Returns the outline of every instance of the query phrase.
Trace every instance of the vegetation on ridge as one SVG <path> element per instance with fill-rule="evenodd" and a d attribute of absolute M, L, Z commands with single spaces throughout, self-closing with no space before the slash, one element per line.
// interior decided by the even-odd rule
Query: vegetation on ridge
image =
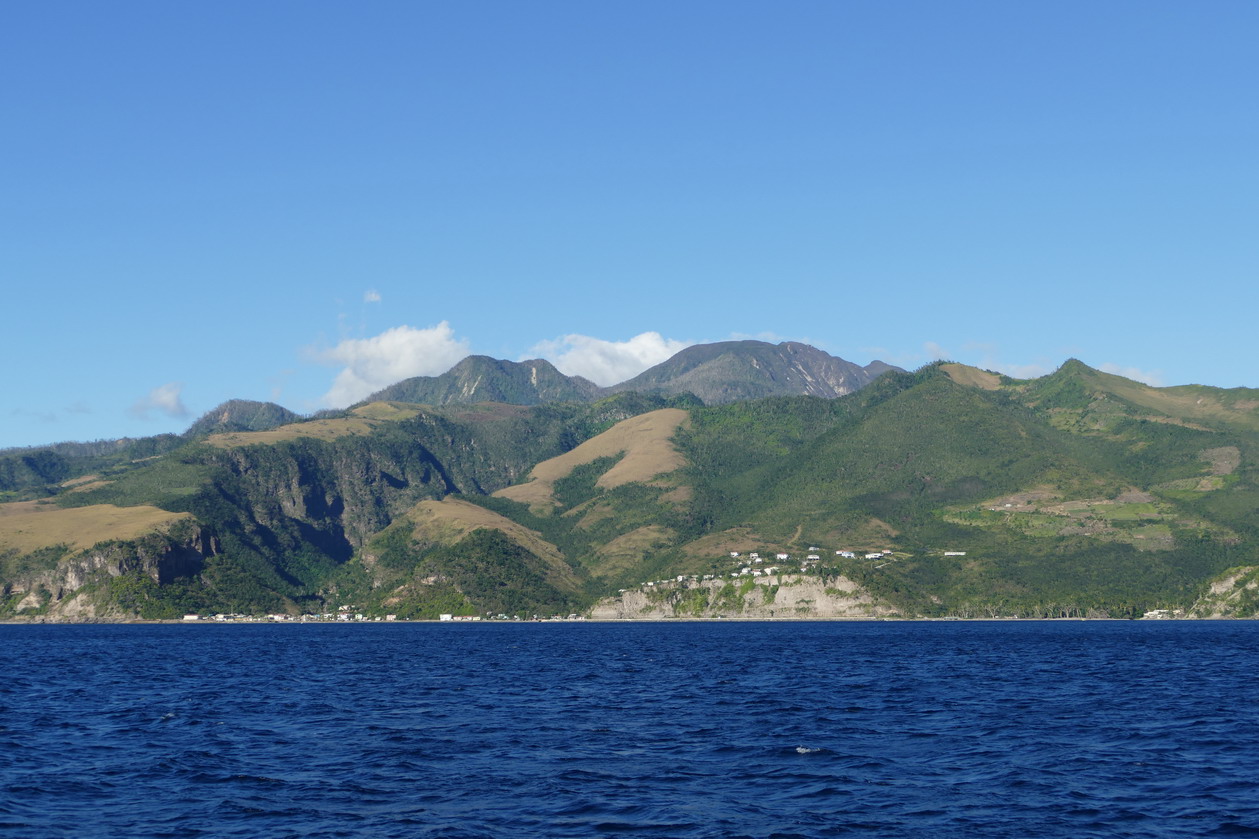
<path fill-rule="evenodd" d="M 565 614 L 586 609 L 599 597 L 677 576 L 725 578 L 739 570 L 729 552 L 787 553 L 794 564 L 817 549 L 808 573 L 858 586 L 870 603 L 908 615 L 1135 616 L 1154 608 L 1189 608 L 1225 577 L 1244 587 L 1259 555 L 1259 391 L 1148 387 L 1071 362 L 1050 376 L 1024 382 L 946 362 L 911 373 L 891 371 L 845 398 L 787 396 L 703 406 L 693 398 L 622 394 L 595 402 L 534 405 L 374 403 L 318 419 L 153 446 L 154 454 L 126 458 L 115 450 L 5 454 L 9 502 L 47 501 L 44 516 L 110 508 L 188 523 L 168 532 L 113 534 L 87 527 L 72 540 L 50 526 L 5 539 L 4 514 L 19 520 L 27 509 L 0 503 L 0 615 L 175 616 L 180 610 L 321 613 L 349 604 L 369 614 Z M 1254 599 L 1225 593 L 1210 601 L 1236 613 Z"/>

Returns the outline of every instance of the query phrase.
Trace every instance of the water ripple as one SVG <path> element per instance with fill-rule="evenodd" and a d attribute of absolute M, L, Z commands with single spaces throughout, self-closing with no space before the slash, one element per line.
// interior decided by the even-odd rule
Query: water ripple
<path fill-rule="evenodd" d="M 1247 623 L 1022 623 L 934 623 L 0 627 L 0 750 L 0 832 L 15 837 L 311 836 L 512 837 L 660 836 L 681 838 L 871 836 L 997 837 L 1242 836 L 1259 834 L 1259 806 L 1250 769 L 1259 757 L 1255 673 L 1259 673 L 1259 625 Z"/>

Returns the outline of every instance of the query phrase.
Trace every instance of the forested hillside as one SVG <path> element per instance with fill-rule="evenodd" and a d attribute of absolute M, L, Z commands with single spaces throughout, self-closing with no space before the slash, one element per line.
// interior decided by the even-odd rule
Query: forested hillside
<path fill-rule="evenodd" d="M 890 372 L 844 398 L 785 396 L 705 406 L 693 397 L 623 394 L 597 401 L 535 405 L 372 403 L 342 413 L 270 427 L 274 411 L 246 406 L 235 414 L 262 427 L 84 450 L 8 453 L 0 461 L 8 503 L 0 504 L 0 574 L 4 616 L 40 619 L 104 619 L 222 612 L 326 614 L 348 606 L 358 615 L 415 617 L 581 614 L 602 598 L 618 616 L 838 614 L 837 608 L 909 616 L 1138 616 L 1155 609 L 1216 616 L 1251 614 L 1256 602 L 1245 594 L 1259 560 L 1259 391 L 1149 387 L 1070 361 L 1053 375 L 1024 382 L 945 362 L 911 373 Z"/>

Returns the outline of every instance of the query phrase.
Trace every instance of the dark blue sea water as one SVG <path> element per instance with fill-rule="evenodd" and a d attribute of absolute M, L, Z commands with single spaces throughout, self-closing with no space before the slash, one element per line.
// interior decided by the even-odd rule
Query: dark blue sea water
<path fill-rule="evenodd" d="M 1259 835 L 1259 623 L 1004 622 L 1000 623 L 808 623 L 0 626 L 0 835 L 15 837 L 589 837 L 810 837 L 834 836 L 1035 837 Z"/>

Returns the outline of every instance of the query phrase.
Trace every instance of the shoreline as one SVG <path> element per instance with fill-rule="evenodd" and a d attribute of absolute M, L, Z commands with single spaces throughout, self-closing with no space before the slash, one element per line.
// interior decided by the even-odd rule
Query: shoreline
<path fill-rule="evenodd" d="M 135 619 L 71 621 L 67 620 L 0 620 L 0 626 L 84 626 L 151 625 L 216 626 L 229 625 L 270 626 L 307 625 L 345 626 L 366 625 L 451 625 L 614 624 L 767 623 L 951 623 L 1124 622 L 1167 623 L 1176 622 L 1253 621 L 1257 618 L 1201 617 L 1157 618 L 1071 617 L 1043 618 L 991 617 L 980 618 L 876 616 L 854 617 L 797 617 L 775 618 L 753 617 L 714 618 L 678 617 L 630 619 L 605 618 L 459 621 L 425 619 L 405 620 L 324 621 L 296 620 L 277 621 L 264 619 L 219 621 L 211 620 L 186 621 L 181 619 Z"/>

